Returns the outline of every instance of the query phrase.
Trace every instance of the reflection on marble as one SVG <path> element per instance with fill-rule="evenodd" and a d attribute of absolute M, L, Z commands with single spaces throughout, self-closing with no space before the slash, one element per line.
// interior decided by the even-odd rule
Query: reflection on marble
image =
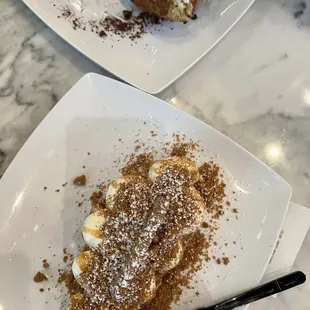
<path fill-rule="evenodd" d="M 290 183 L 293 189 L 293 201 L 310 207 L 310 134 L 310 69 L 309 65 L 310 45 L 310 1 L 284 0 L 258 0 L 249 11 L 224 40 L 190 71 L 160 95 L 161 98 L 203 120 L 233 139 L 270 166 Z M 33 15 L 20 0 L 0 0 L 0 175 L 2 175 L 18 151 L 34 129 L 60 98 L 87 72 L 97 72 L 108 75 L 64 42 Z M 252 305 L 249 309 L 290 309 L 310 310 L 310 282 L 300 287 Z M 309 232 L 294 265 L 294 269 L 301 269 L 310 276 L 309 254 L 310 250 L 310 234 Z"/>
<path fill-rule="evenodd" d="M 1 39 L 0 48 L 0 174 L 1 176 L 20 148 L 39 123 L 55 104 L 82 75 L 90 71 L 99 73 L 103 71 L 90 61 L 83 57 L 60 38 L 34 16 L 20 0 L 0 0 L 0 35 Z"/>

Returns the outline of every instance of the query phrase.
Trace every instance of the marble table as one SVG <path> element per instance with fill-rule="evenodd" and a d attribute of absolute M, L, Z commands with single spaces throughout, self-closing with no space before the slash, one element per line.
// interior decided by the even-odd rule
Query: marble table
<path fill-rule="evenodd" d="M 290 183 L 293 189 L 293 200 L 310 208 L 310 2 L 302 2 L 294 0 L 257 0 L 250 10 L 223 41 L 191 70 L 160 95 L 159 97 L 206 122 L 230 137 L 266 163 Z M 19 0 L 0 0 L 0 176 L 4 173 L 11 161 L 35 128 L 62 96 L 87 72 L 95 72 L 107 75 L 104 71 L 76 51 L 49 29 Z M 310 309 L 310 280 L 308 284 L 252 305 L 249 309 L 291 309 L 302 310 Z M 310 278 L 310 233 L 309 231 L 292 269 L 302 269 Z"/>

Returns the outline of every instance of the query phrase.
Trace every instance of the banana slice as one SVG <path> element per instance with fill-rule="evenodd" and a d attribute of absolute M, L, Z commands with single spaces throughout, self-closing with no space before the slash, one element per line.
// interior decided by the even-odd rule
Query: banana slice
<path fill-rule="evenodd" d="M 196 165 L 193 161 L 188 158 L 184 157 L 172 157 L 167 159 L 159 160 L 155 161 L 152 165 L 149 170 L 148 176 L 153 182 L 161 175 L 164 170 L 170 167 L 177 167 L 187 172 L 186 178 L 187 178 L 186 182 L 193 184 L 197 182 L 199 178 L 199 174 L 198 169 Z"/>
<path fill-rule="evenodd" d="M 154 270 L 149 270 L 143 277 L 139 278 L 139 276 L 131 279 L 126 280 L 122 280 L 113 287 L 112 294 L 113 298 L 118 302 L 122 301 L 125 305 L 132 306 L 132 300 L 127 300 L 128 287 L 131 287 L 131 291 L 136 289 L 136 293 L 139 297 L 139 304 L 141 305 L 146 303 L 150 301 L 154 297 L 157 286 L 156 283 L 156 278 Z"/>
<path fill-rule="evenodd" d="M 143 293 L 141 297 L 141 302 L 142 304 L 146 303 L 152 299 L 154 297 L 157 286 L 156 283 L 156 278 L 154 273 L 152 273 L 151 277 L 145 282 L 145 286 L 142 288 L 144 289 Z"/>
<path fill-rule="evenodd" d="M 153 256 L 153 258 L 151 258 L 151 263 L 153 264 L 153 268 L 158 272 L 161 274 L 164 274 L 178 265 L 182 257 L 183 253 L 183 248 L 182 243 L 178 240 L 176 240 L 174 244 L 165 246 L 163 244 L 155 245 L 151 250 L 151 256 Z"/>
<path fill-rule="evenodd" d="M 81 274 L 87 270 L 91 262 L 92 257 L 93 259 L 93 254 L 89 251 L 83 251 L 85 252 L 81 252 L 75 259 L 72 265 L 72 271 L 75 278 L 77 280 L 80 278 Z"/>
<path fill-rule="evenodd" d="M 195 202 L 195 216 L 196 214 L 194 225 L 198 226 L 197 225 L 203 220 L 203 215 L 205 208 L 205 204 L 203 199 L 200 194 L 196 189 L 195 187 L 191 186 L 189 187 L 189 191 L 192 201 Z"/>
<path fill-rule="evenodd" d="M 107 191 L 106 198 L 107 205 L 109 208 L 113 208 L 114 204 L 113 199 L 114 201 L 114 196 L 116 195 L 119 188 L 121 184 L 125 183 L 127 180 L 127 178 L 126 177 L 122 177 L 118 179 L 114 181 L 113 181 L 110 183 Z"/>
<path fill-rule="evenodd" d="M 171 249 L 170 254 L 169 252 L 169 257 L 163 260 L 159 266 L 159 270 L 164 273 L 176 267 L 179 263 L 182 257 L 183 253 L 183 247 L 180 241 L 178 241 Z"/>
<path fill-rule="evenodd" d="M 191 215 L 192 216 L 188 217 L 188 222 L 185 226 L 184 224 L 184 228 L 181 232 L 180 230 L 181 235 L 185 235 L 190 233 L 194 231 L 202 222 L 204 218 L 205 210 L 205 204 L 199 192 L 193 186 L 189 186 L 191 187 L 186 188 L 186 195 L 189 199 L 188 208 L 187 212 L 191 214 Z"/>
<path fill-rule="evenodd" d="M 77 309 L 79 308 L 79 304 L 80 302 L 83 298 L 83 294 L 81 293 L 77 293 L 70 296 L 70 297 L 68 310 L 72 310 Z"/>
<path fill-rule="evenodd" d="M 102 242 L 104 237 L 102 232 L 100 228 L 105 222 L 105 218 L 104 213 L 100 210 L 89 215 L 84 222 L 82 228 L 82 233 L 84 240 L 86 244 L 93 248 L 97 248 Z"/>

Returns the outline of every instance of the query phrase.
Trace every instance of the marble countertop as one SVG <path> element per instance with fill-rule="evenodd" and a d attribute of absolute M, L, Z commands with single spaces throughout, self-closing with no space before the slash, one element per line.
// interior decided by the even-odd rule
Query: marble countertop
<path fill-rule="evenodd" d="M 160 95 L 159 97 L 208 123 L 233 139 L 271 167 L 292 185 L 293 192 L 293 200 L 310 208 L 310 67 L 309 63 L 310 47 L 310 2 L 302 2 L 294 0 L 258 0 L 231 32 L 201 61 L 191 70 Z M 19 0 L 1 0 L 0 7 L 0 176 L 4 173 L 9 164 L 32 132 L 55 104 L 85 73 L 95 72 L 107 75 L 104 71 L 76 51 L 49 29 Z M 251 309 L 310 309 L 310 283 L 250 306 Z M 302 270 L 310 277 L 310 231 L 307 236 L 298 255 L 293 268 Z"/>

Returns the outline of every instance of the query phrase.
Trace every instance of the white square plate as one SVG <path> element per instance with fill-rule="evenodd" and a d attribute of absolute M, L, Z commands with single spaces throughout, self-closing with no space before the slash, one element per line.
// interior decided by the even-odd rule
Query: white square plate
<path fill-rule="evenodd" d="M 199 18 L 186 24 L 166 22 L 161 26 L 153 26 L 153 33 L 147 32 L 136 44 L 127 38 L 117 41 L 118 37 L 110 35 L 104 39 L 93 33 L 89 27 L 84 31 L 80 29 L 74 30 L 71 23 L 62 18 L 57 18 L 60 14 L 60 8 L 67 6 L 72 9 L 77 17 L 82 17 L 84 21 L 100 20 L 107 12 L 111 14 L 120 15 L 124 7 L 128 8 L 132 6 L 129 0 L 23 0 L 26 5 L 43 21 L 59 35 L 82 53 L 107 70 L 125 81 L 147 92 L 155 94 L 163 90 L 196 63 L 200 59 L 223 37 L 243 15 L 255 0 L 204 0 L 197 10 Z"/>
<path fill-rule="evenodd" d="M 211 255 L 222 255 L 222 251 L 232 259 L 228 266 L 218 265 L 213 261 L 196 275 L 200 296 L 196 297 L 193 290 L 185 291 L 181 302 L 193 301 L 190 305 L 175 307 L 179 309 L 190 309 L 207 304 L 254 286 L 259 283 L 272 252 L 285 216 L 291 195 L 291 188 L 283 179 L 238 145 L 206 124 L 158 99 L 119 82 L 94 74 L 88 74 L 75 85 L 52 110 L 27 141 L 6 172 L 0 182 L 0 275 L 0 308 L 6 310 L 59 309 L 59 301 L 52 296 L 58 294 L 56 289 L 42 293 L 38 291 L 42 285 L 32 282 L 33 275 L 42 268 L 42 259 L 46 257 L 52 266 L 47 273 L 55 275 L 46 285 L 53 287 L 50 283 L 56 282 L 57 264 L 62 258 L 62 249 L 66 247 L 72 252 L 77 252 L 77 246 L 84 243 L 80 240 L 81 230 L 81 221 L 85 220 L 87 205 L 79 208 L 75 202 L 81 198 L 72 185 L 72 178 L 85 172 L 91 184 L 119 176 L 118 167 L 114 164 L 114 160 L 134 151 L 135 139 L 141 139 L 157 149 L 174 132 L 184 132 L 188 138 L 199 139 L 202 147 L 206 150 L 201 159 L 207 160 L 214 156 L 227 175 L 228 197 L 233 190 L 239 193 L 236 203 L 232 198 L 232 207 L 239 208 L 239 220 L 235 219 L 236 214 L 230 211 L 221 221 L 216 241 L 224 247 Z M 80 190 L 88 197 L 93 190 L 87 187 Z M 156 139 L 151 137 L 151 129 L 158 133 Z M 60 185 L 68 181 L 66 188 Z M 227 240 L 228 246 L 223 245 Z"/>

